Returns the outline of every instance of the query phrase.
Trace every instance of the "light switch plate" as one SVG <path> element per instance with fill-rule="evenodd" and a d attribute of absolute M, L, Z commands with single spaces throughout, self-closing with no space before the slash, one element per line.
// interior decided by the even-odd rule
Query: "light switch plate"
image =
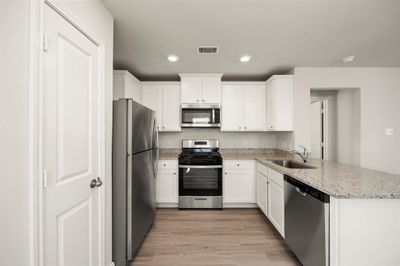
<path fill-rule="evenodd" d="M 386 128 L 386 134 L 387 136 L 391 136 L 394 135 L 394 129 L 392 128 Z"/>

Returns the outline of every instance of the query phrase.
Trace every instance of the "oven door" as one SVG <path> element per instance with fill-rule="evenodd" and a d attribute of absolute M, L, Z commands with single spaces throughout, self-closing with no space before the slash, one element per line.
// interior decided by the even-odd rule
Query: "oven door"
<path fill-rule="evenodd" d="M 184 127 L 219 127 L 220 125 L 220 109 L 218 108 L 202 108 L 186 107 L 182 106 L 182 120 L 181 118 L 182 123 L 181 126 Z"/>
<path fill-rule="evenodd" d="M 189 165 L 179 165 L 179 196 L 222 196 L 222 165 L 212 165 L 208 166 L 200 165 L 193 166 Z"/>

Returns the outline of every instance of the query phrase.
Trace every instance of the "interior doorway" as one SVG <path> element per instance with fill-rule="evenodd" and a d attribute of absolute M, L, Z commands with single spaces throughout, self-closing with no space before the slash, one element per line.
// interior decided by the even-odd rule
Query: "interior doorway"
<path fill-rule="evenodd" d="M 360 119 L 360 89 L 350 88 L 342 88 L 338 89 L 311 89 L 310 108 L 310 118 L 311 122 L 310 126 L 311 142 L 311 158 L 336 161 L 340 163 L 357 166 L 360 164 L 360 153 L 361 125 Z"/>
<path fill-rule="evenodd" d="M 328 129 L 329 125 L 328 120 L 329 119 L 328 114 L 328 100 L 324 99 L 317 99 L 311 99 L 311 152 L 312 150 L 311 156 L 312 158 L 330 160 L 329 155 L 328 148 L 329 150 L 328 135 Z"/>

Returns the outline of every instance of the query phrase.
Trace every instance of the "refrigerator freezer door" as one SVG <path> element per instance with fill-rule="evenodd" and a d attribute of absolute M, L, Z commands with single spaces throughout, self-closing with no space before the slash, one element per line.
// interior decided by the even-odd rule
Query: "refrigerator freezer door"
<path fill-rule="evenodd" d="M 132 204 L 126 204 L 132 206 L 132 223 L 127 225 L 132 227 L 130 231 L 133 232 L 128 236 L 127 243 L 132 242 L 132 251 L 129 253 L 135 254 L 142 243 L 146 235 L 150 229 L 154 221 L 155 215 L 155 179 L 153 165 L 153 150 L 149 150 L 132 156 Z"/>
<path fill-rule="evenodd" d="M 128 121 L 133 121 L 130 129 L 132 133 L 132 152 L 133 154 L 152 149 L 154 144 L 153 138 L 154 134 L 154 130 L 155 112 L 148 108 L 130 99 L 129 98 L 128 103 L 131 107 L 127 109 L 132 111 L 128 115 Z"/>

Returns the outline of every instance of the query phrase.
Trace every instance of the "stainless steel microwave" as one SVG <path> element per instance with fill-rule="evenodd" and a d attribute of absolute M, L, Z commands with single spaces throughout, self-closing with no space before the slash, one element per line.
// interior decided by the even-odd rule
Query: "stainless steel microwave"
<path fill-rule="evenodd" d="M 210 105 L 198 104 L 182 104 L 182 112 L 181 127 L 191 128 L 196 127 L 209 127 L 220 128 L 220 109 L 219 105 L 215 105 L 211 104 Z"/>

